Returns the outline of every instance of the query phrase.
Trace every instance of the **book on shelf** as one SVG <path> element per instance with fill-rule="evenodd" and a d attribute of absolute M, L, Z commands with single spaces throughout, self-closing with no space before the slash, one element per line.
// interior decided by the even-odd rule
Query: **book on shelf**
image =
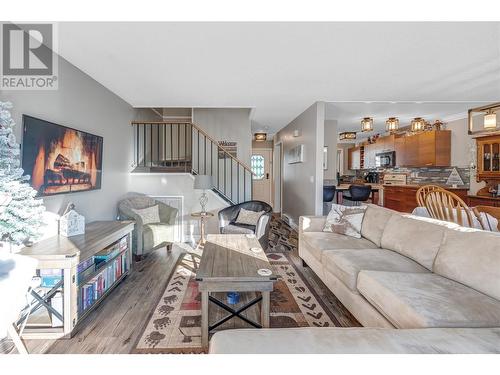
<path fill-rule="evenodd" d="M 80 311 L 84 311 L 90 307 L 96 301 L 103 296 L 104 293 L 128 270 L 127 261 L 127 254 L 125 253 L 103 266 L 101 271 L 91 279 L 84 284 L 81 288 Z"/>

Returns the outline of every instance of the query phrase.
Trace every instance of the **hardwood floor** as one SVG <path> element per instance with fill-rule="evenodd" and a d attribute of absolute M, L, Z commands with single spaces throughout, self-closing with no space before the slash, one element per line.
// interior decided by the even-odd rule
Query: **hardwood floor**
<path fill-rule="evenodd" d="M 170 253 L 163 249 L 157 250 L 140 262 L 134 264 L 133 271 L 99 307 L 88 316 L 76 333 L 71 339 L 59 340 L 25 340 L 30 353 L 47 353 L 60 354 L 64 353 L 81 354 L 98 354 L 102 353 L 122 354 L 131 353 L 142 331 L 150 312 L 154 309 L 160 296 L 163 292 L 170 275 L 182 251 L 175 245 Z M 319 279 L 310 268 L 304 268 L 296 250 L 289 253 L 293 262 L 303 273 L 307 277 L 308 281 L 343 327 L 361 326 L 325 285 Z"/>
<path fill-rule="evenodd" d="M 178 248 L 174 247 L 171 252 L 161 249 L 157 250 L 140 262 L 134 264 L 132 272 L 101 305 L 86 318 L 77 332 L 71 339 L 57 340 L 26 340 L 29 353 L 55 353 L 92 354 L 108 353 L 119 354 L 131 352 L 138 337 L 142 332 L 143 326 L 151 310 L 155 308 L 158 300 L 163 292 L 171 272 L 181 252 Z"/>

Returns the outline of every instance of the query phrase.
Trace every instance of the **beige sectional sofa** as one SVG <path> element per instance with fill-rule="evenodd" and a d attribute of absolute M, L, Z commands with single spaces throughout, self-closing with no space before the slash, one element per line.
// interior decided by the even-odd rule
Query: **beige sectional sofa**
<path fill-rule="evenodd" d="M 447 328 L 500 327 L 500 236 L 496 233 L 467 229 L 453 224 L 401 214 L 375 205 L 369 205 L 363 220 L 360 239 L 322 231 L 325 221 L 324 217 L 301 217 L 299 231 L 299 255 L 316 273 L 364 327 L 428 328 L 433 327 Z"/>
<path fill-rule="evenodd" d="M 316 337 L 316 351 L 333 353 L 358 352 L 500 352 L 500 234 L 464 228 L 454 224 L 403 214 L 374 205 L 368 205 L 363 221 L 360 239 L 322 231 L 327 217 L 304 216 L 299 219 L 299 255 L 332 291 L 365 328 L 350 329 L 334 328 L 330 330 L 319 328 L 288 330 L 261 330 L 256 333 L 244 332 L 261 343 L 259 351 L 265 353 L 265 346 L 272 352 L 276 352 L 279 339 L 290 352 L 302 352 L 291 348 L 285 341 L 292 335 L 304 335 L 309 341 Z M 230 352 L 239 352 L 237 338 L 241 331 L 227 331 L 214 335 L 211 352 L 222 352 L 223 343 L 232 337 L 235 342 Z M 252 345 L 248 344 L 247 349 L 251 353 Z"/>

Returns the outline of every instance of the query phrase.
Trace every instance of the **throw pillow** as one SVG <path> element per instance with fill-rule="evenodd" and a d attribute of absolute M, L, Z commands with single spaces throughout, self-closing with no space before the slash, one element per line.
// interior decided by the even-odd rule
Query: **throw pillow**
<path fill-rule="evenodd" d="M 237 224 L 243 224 L 256 226 L 260 217 L 266 212 L 264 211 L 258 211 L 258 212 L 247 210 L 241 208 L 238 214 L 236 221 Z"/>
<path fill-rule="evenodd" d="M 332 232 L 357 238 L 361 238 L 361 228 L 363 219 L 367 206 L 347 206 L 332 204 L 332 208 L 327 217 L 323 232 Z"/>
<path fill-rule="evenodd" d="M 141 217 L 143 224 L 144 225 L 152 223 L 158 223 L 160 222 L 159 211 L 159 207 L 160 206 L 157 205 L 142 209 L 132 209 L 132 211 Z"/>

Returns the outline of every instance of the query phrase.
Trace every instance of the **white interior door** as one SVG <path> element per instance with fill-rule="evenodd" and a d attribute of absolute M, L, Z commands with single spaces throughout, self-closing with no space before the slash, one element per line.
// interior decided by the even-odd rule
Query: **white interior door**
<path fill-rule="evenodd" d="M 272 206 L 272 150 L 268 149 L 253 149 L 251 160 L 251 168 L 254 173 L 252 185 L 253 200 L 259 200 L 267 203 Z"/>

